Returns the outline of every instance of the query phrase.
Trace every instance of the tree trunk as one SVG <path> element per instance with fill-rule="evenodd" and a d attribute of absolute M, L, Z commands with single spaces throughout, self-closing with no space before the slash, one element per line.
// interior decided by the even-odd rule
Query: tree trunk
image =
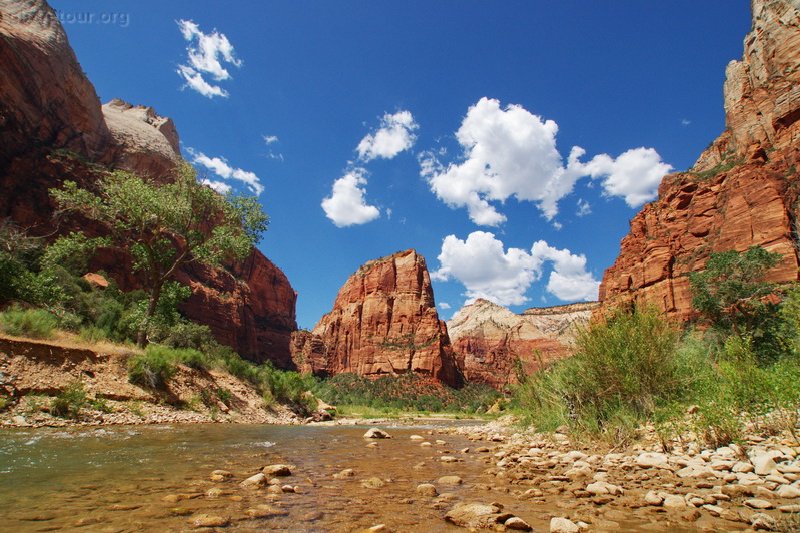
<path fill-rule="evenodd" d="M 154 315 L 160 298 L 161 286 L 154 288 L 154 289 L 150 296 L 146 313 L 144 320 L 137 334 L 137 345 L 143 348 L 147 345 L 147 333 L 151 319 Z"/>

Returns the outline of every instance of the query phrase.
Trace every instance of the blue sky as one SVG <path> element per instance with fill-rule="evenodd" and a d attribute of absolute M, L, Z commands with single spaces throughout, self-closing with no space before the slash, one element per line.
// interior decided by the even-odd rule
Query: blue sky
<path fill-rule="evenodd" d="M 79 60 L 104 103 L 114 97 L 151 106 L 176 122 L 185 155 L 209 182 L 244 193 L 257 192 L 272 223 L 258 247 L 285 272 L 298 294 L 298 326 L 310 328 L 329 309 L 341 285 L 364 261 L 413 247 L 427 258 L 441 315 L 447 319 L 470 298 L 487 297 L 516 310 L 593 298 L 604 270 L 613 263 L 629 222 L 668 168 L 684 171 L 723 129 L 722 88 L 726 63 L 741 57 L 743 39 L 750 26 L 749 2 L 742 0 L 602 1 L 478 1 L 456 0 L 397 2 L 298 1 L 225 3 L 196 0 L 163 2 L 53 1 Z"/>

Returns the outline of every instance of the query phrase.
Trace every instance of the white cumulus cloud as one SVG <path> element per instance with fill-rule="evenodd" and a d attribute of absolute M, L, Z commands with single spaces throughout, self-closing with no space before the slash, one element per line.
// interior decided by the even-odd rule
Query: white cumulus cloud
<path fill-rule="evenodd" d="M 359 168 L 354 168 L 333 183 L 331 195 L 323 199 L 321 205 L 327 217 L 338 227 L 343 227 L 362 224 L 372 221 L 380 216 L 379 208 L 367 204 L 365 198 L 366 191 L 364 187 L 367 185 L 366 170 Z"/>
<path fill-rule="evenodd" d="M 187 48 L 187 63 L 178 65 L 177 72 L 190 88 L 207 97 L 212 98 L 216 96 L 227 97 L 229 93 L 220 86 L 210 83 L 204 76 L 208 75 L 218 82 L 230 79 L 231 75 L 223 64 L 233 65 L 238 68 L 242 65 L 242 61 L 236 57 L 234 48 L 226 36 L 214 30 L 209 34 L 203 33 L 197 24 L 190 20 L 180 19 L 177 23 L 184 38 L 189 44 Z"/>
<path fill-rule="evenodd" d="M 360 160 L 367 162 L 377 158 L 391 159 L 401 152 L 412 147 L 417 138 L 415 132 L 419 127 L 415 121 L 411 112 L 406 110 L 402 110 L 392 114 L 385 113 L 381 120 L 380 127 L 374 132 L 367 134 L 359 143 L 356 149 Z"/>
<path fill-rule="evenodd" d="M 192 158 L 192 162 L 196 165 L 204 167 L 225 180 L 234 180 L 243 182 L 250 191 L 259 196 L 265 190 L 259 179 L 255 173 L 231 166 L 225 158 L 221 157 L 210 157 L 187 146 L 186 150 Z M 207 179 L 202 181 L 216 190 L 219 185 L 215 187 L 210 183 L 224 183 L 222 182 L 213 182 Z M 227 190 L 230 190 L 230 185 L 227 185 Z"/>
<path fill-rule="evenodd" d="M 627 151 L 616 159 L 602 153 L 586 163 L 579 161 L 586 151 L 579 147 L 572 148 L 565 166 L 556 144 L 558 125 L 552 120 L 545 120 L 518 105 L 501 106 L 498 100 L 484 97 L 470 107 L 455 136 L 463 150 L 463 157 L 458 161 L 443 165 L 431 151 L 420 155 L 420 174 L 427 179 L 432 191 L 452 208 L 467 208 L 470 218 L 478 225 L 498 226 L 507 219 L 497 208 L 497 202 L 501 203 L 512 197 L 518 200 L 535 202 L 548 221 L 558 213 L 558 202 L 572 191 L 577 180 L 586 176 L 601 178 L 606 195 L 622 196 L 629 205 L 637 205 L 654 197 L 659 179 L 671 169 L 653 149 L 639 148 Z"/>
<path fill-rule="evenodd" d="M 546 288 L 547 291 L 563 301 L 596 300 L 598 295 L 599 283 L 586 269 L 586 257 L 582 254 L 574 254 L 567 249 L 558 249 L 551 246 L 545 241 L 539 240 L 532 245 L 531 254 L 535 264 L 535 269 L 540 276 L 542 272 L 542 266 L 547 260 L 553 264 Z"/>
<path fill-rule="evenodd" d="M 544 241 L 536 241 L 530 251 L 513 247 L 506 250 L 503 243 L 490 232 L 474 231 L 464 241 L 452 234 L 445 237 L 439 257 L 440 267 L 430 276 L 437 281 L 456 280 L 464 285 L 469 304 L 480 297 L 502 305 L 522 305 L 528 301 L 526 294 L 531 285 L 542 277 L 546 262 L 552 265 L 546 290 L 561 300 L 570 301 L 596 299 L 599 284 L 586 269 L 586 256 L 573 254 L 569 250 L 553 248 Z"/>

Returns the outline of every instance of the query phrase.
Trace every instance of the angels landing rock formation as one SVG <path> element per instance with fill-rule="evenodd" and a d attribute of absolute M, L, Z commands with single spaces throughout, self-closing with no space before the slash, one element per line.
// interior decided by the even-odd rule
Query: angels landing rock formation
<path fill-rule="evenodd" d="M 48 191 L 68 179 L 89 187 L 105 170 L 122 168 L 158 179 L 168 179 L 180 157 L 177 131 L 171 120 L 157 115 L 152 108 L 132 105 L 116 99 L 102 106 L 92 85 L 83 73 L 56 15 L 44 0 L 0 0 L 0 199 L 0 219 L 9 218 L 35 235 L 51 235 L 55 227 L 52 217 L 53 207 Z M 192 295 L 182 309 L 189 318 L 208 325 L 219 341 L 232 347 L 245 357 L 256 361 L 273 360 L 278 366 L 292 367 L 289 348 L 291 332 L 295 330 L 295 293 L 284 274 L 256 249 L 246 260 L 226 270 L 190 266 L 178 274 L 181 281 L 192 286 Z M 110 250 L 93 265 L 107 271 L 125 289 L 136 288 L 136 279 L 130 275 L 130 259 Z M 103 227 L 63 225 L 58 230 L 80 229 L 93 234 L 102 233 Z"/>
<path fill-rule="evenodd" d="M 545 308 L 535 308 L 527 310 L 520 315 L 514 313 L 504 307 L 479 298 L 473 303 L 460 309 L 447 324 L 452 345 L 466 381 L 486 384 L 499 389 L 516 382 L 518 369 L 530 374 L 541 368 L 543 364 L 568 355 L 577 328 L 588 323 L 592 312 L 599 304 L 595 302 L 574 304 Z"/>
<path fill-rule="evenodd" d="M 769 275 L 771 281 L 785 282 L 798 280 L 798 187 L 800 159 L 800 0 L 752 0 L 753 28 L 745 38 L 743 59 L 728 64 L 724 89 L 724 106 L 726 114 L 726 129 L 699 158 L 689 171 L 666 176 L 660 185 L 658 199 L 644 207 L 632 220 L 630 233 L 622 240 L 619 258 L 605 273 L 600 289 L 600 298 L 605 309 L 633 301 L 651 302 L 674 317 L 685 320 L 693 314 L 687 273 L 702 269 L 710 253 L 734 249 L 740 251 L 756 245 L 783 255 L 781 262 Z"/>
<path fill-rule="evenodd" d="M 339 291 L 331 311 L 323 317 L 311 332 L 297 332 L 293 338 L 293 358 L 299 370 L 322 375 L 330 375 L 347 372 L 373 377 L 411 372 L 438 380 L 452 386 L 461 385 L 461 376 L 455 362 L 444 322 L 440 321 L 435 307 L 431 282 L 424 258 L 411 249 L 365 263 L 346 282 Z"/>

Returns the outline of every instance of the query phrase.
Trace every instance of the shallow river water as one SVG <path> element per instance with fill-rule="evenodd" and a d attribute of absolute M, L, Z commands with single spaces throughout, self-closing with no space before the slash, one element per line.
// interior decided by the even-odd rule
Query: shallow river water
<path fill-rule="evenodd" d="M 498 489 L 488 493 L 479 484 L 497 482 L 483 473 L 487 465 L 477 457 L 460 463 L 444 463 L 438 459 L 445 453 L 476 445 L 460 436 L 429 435 L 430 427 L 385 427 L 395 438 L 381 441 L 376 448 L 368 448 L 362 436 L 366 427 L 336 427 L 241 425 L 195 425 L 19 430 L 0 431 L 0 531 L 193 531 L 192 518 L 204 513 L 230 518 L 229 531 L 351 532 L 384 523 L 391 531 L 426 532 L 465 531 L 443 521 L 444 514 L 457 501 L 499 502 L 542 532 L 548 530 L 549 513 L 558 515 L 558 509 L 537 507 Z M 264 490 L 246 490 L 238 482 L 258 472 L 262 466 L 277 463 L 294 464 L 293 475 L 284 480 L 301 491 L 272 496 Z M 418 483 L 431 483 L 445 475 L 459 475 L 465 483 L 454 487 L 439 487 L 439 491 L 453 493 L 445 501 L 415 494 Z M 287 514 L 265 518 L 251 518 L 246 512 L 260 504 L 271 504 Z M 211 482 L 210 473 L 217 468 L 230 471 L 234 477 L 226 482 Z M 422 447 L 409 436 L 416 433 L 433 442 L 442 438 L 447 444 Z M 361 482 L 374 476 L 390 481 L 380 488 L 365 488 Z M 654 531 L 652 524 L 626 524 L 624 531 Z M 354 469 L 355 476 L 337 479 L 332 475 L 346 468 Z M 214 498 L 207 494 L 214 486 L 223 492 Z"/>

